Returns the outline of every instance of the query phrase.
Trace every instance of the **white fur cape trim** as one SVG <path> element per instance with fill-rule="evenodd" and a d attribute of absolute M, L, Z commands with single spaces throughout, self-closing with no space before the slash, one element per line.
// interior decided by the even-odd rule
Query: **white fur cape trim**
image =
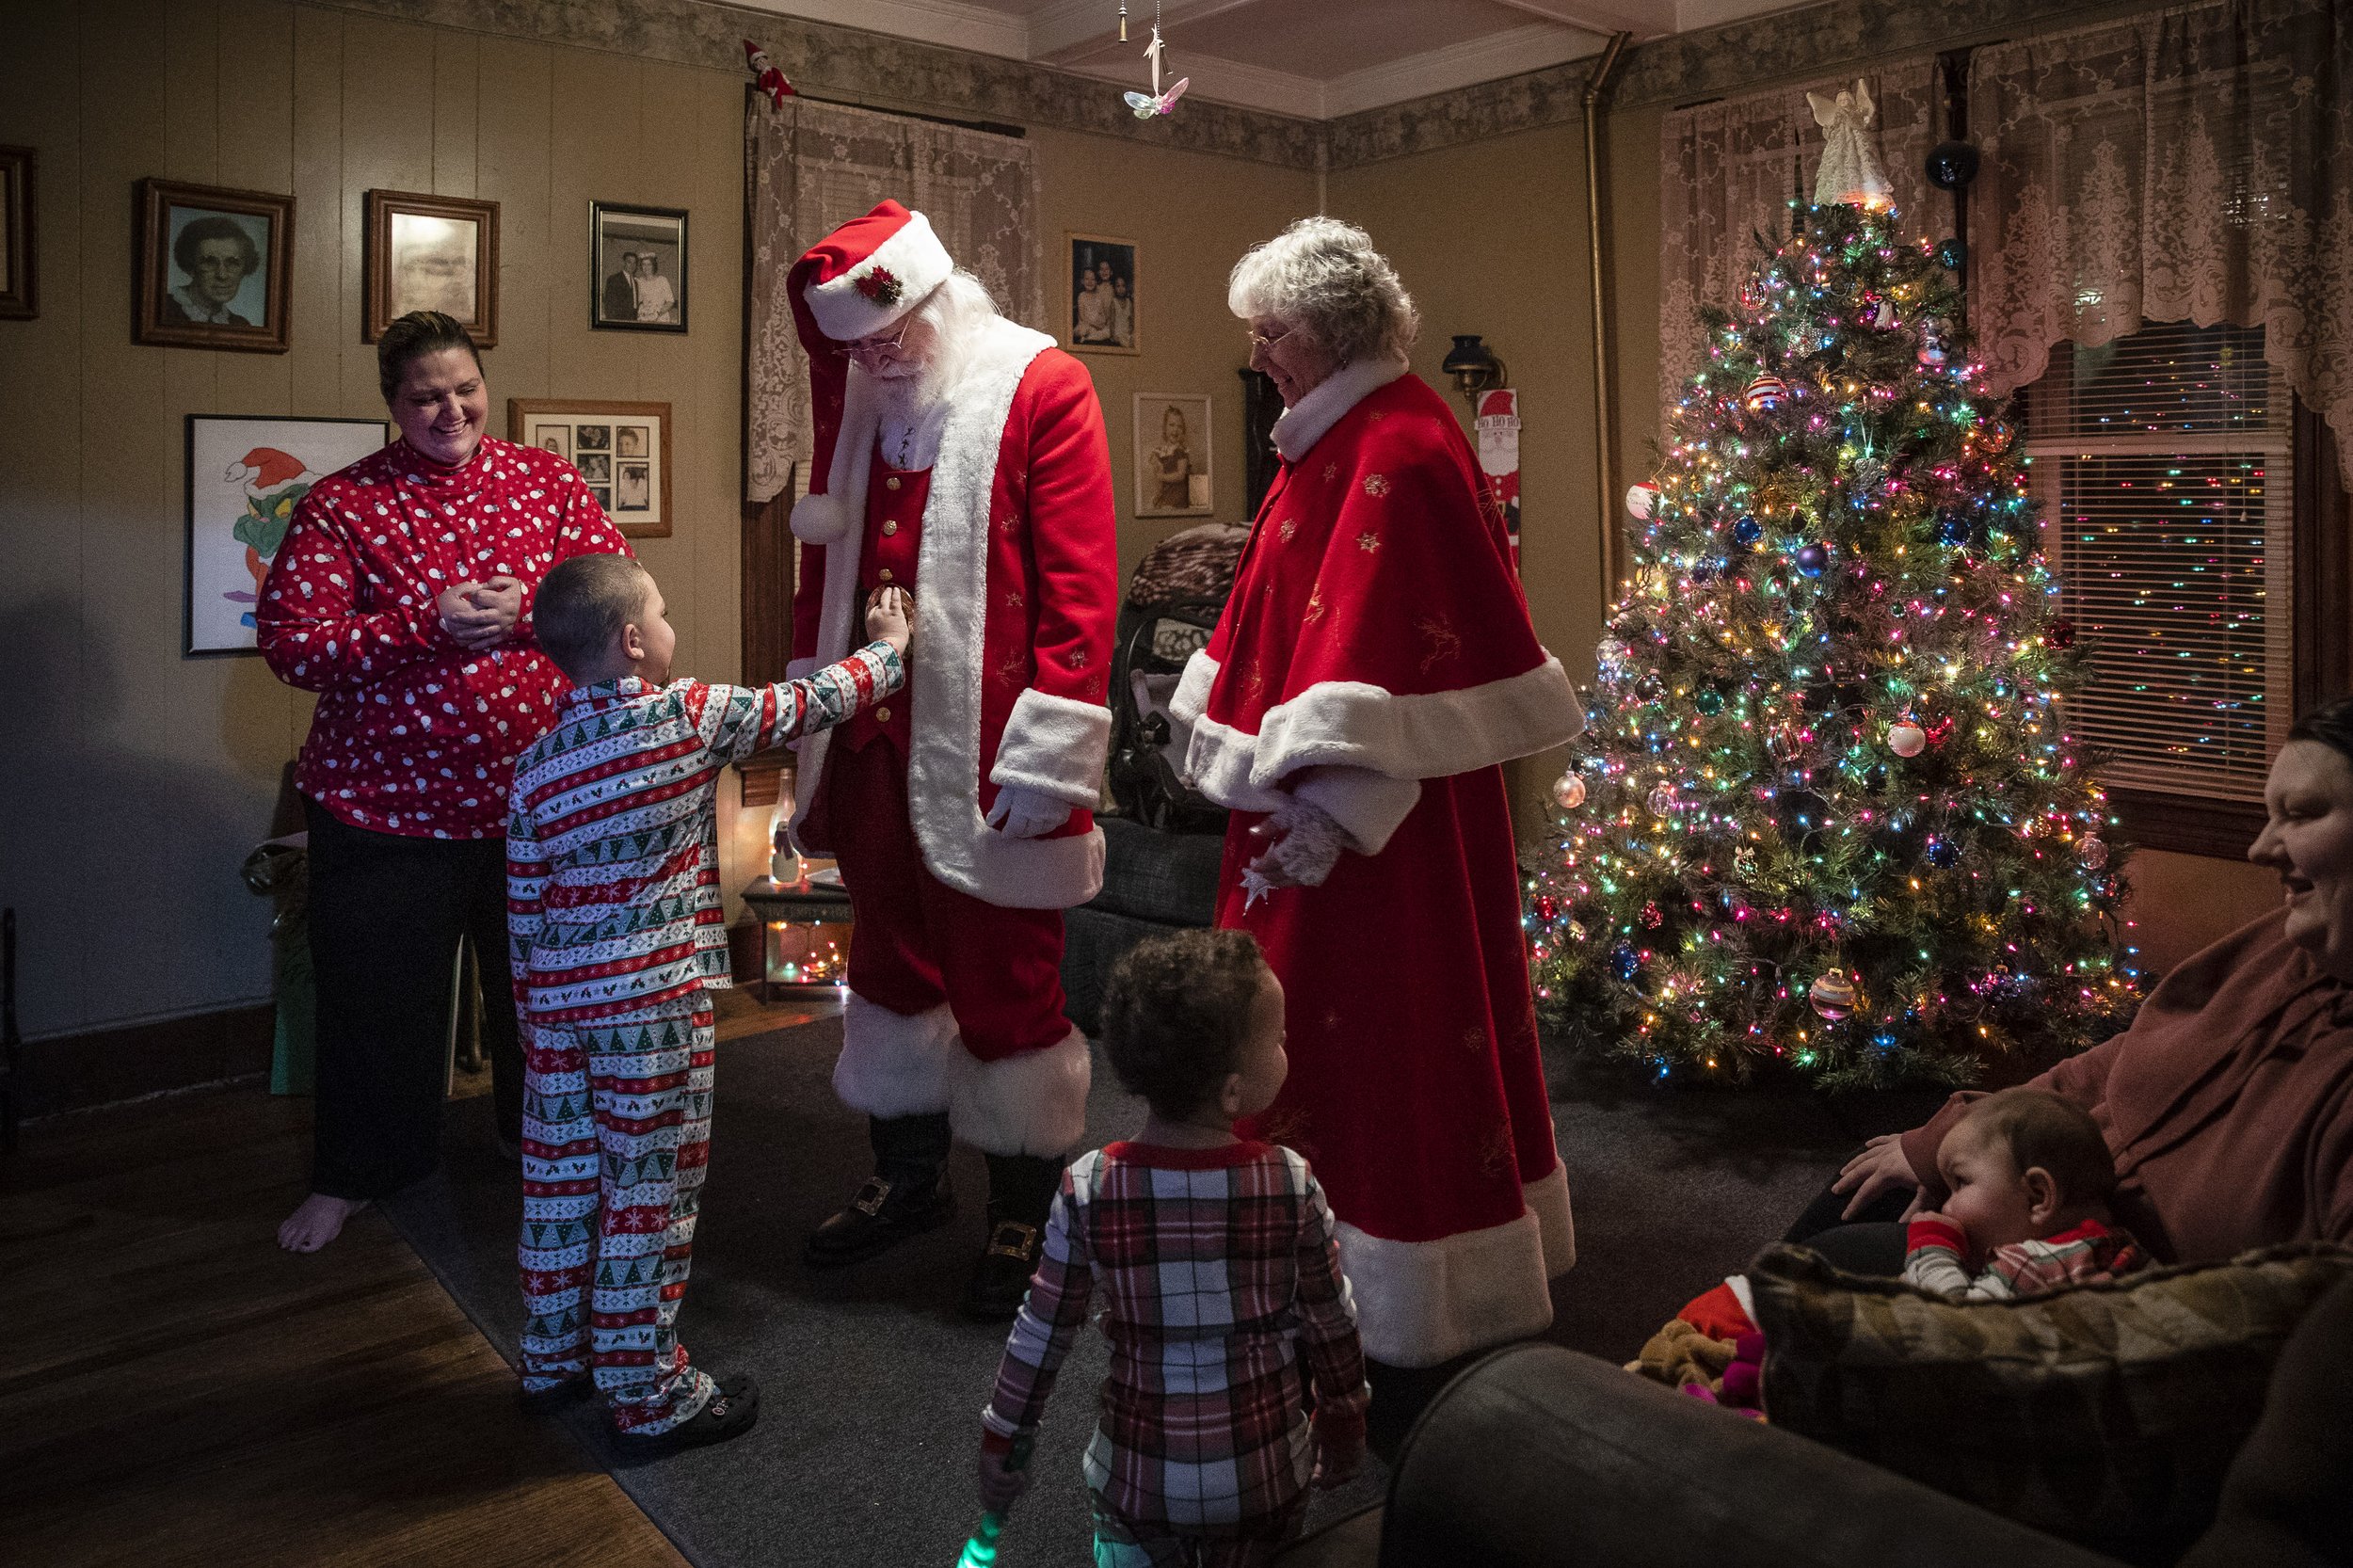
<path fill-rule="evenodd" d="M 1552 1174 L 1524 1187 L 1525 1212 L 1503 1224 L 1420 1243 L 1377 1238 L 1343 1221 L 1337 1228 L 1341 1263 L 1353 1286 L 1361 1340 L 1367 1356 L 1396 1367 L 1433 1367 L 1470 1352 L 1541 1334 L 1553 1319 L 1547 1278 L 1570 1266 L 1574 1252 L 1565 1172 L 1557 1162 Z M 1551 1236 L 1557 1230 L 1563 1239 L 1556 1258 Z"/>
<path fill-rule="evenodd" d="M 1032 688 L 1022 691 L 1005 725 L 990 777 L 998 787 L 1020 785 L 1080 809 L 1097 806 L 1107 760 L 1112 714 L 1107 706 L 1054 696 Z"/>
<path fill-rule="evenodd" d="M 949 1111 L 952 1085 L 960 1055 L 953 1019 L 945 1004 L 913 1016 L 900 1014 L 852 992 L 847 999 L 843 1020 L 843 1044 L 832 1076 L 836 1095 L 849 1109 L 886 1118 Z"/>
<path fill-rule="evenodd" d="M 1369 360 L 1346 365 L 1305 394 L 1297 405 L 1289 408 L 1276 420 L 1271 436 L 1282 457 L 1296 462 L 1348 412 L 1368 394 L 1404 376 L 1409 368 L 1404 358 Z"/>
<path fill-rule="evenodd" d="M 1075 1028 L 1059 1045 L 984 1063 L 958 1048 L 949 1108 L 954 1135 L 988 1154 L 1068 1158 L 1084 1138 L 1085 1104 L 1091 1081 L 1091 1058 L 1087 1038 Z"/>
<path fill-rule="evenodd" d="M 1203 712 L 1219 665 L 1203 651 L 1193 654 L 1170 706 L 1191 728 L 1186 771 L 1197 789 L 1221 805 L 1244 810 L 1273 810 L 1282 800 L 1278 792 L 1287 776 L 1309 766 L 1366 769 L 1400 781 L 1467 773 L 1564 744 L 1583 731 L 1584 708 L 1558 660 L 1547 653 L 1543 664 L 1520 674 L 1461 691 L 1401 696 L 1367 682 L 1322 681 L 1264 713 L 1257 735 L 1211 719 Z M 1373 794 L 1351 807 L 1370 829 L 1396 805 L 1395 800 Z M 1355 834 L 1359 828 L 1328 804 L 1325 808 Z"/>
<path fill-rule="evenodd" d="M 997 317 L 957 389 L 942 431 L 919 543 L 914 635 L 923 652 L 911 662 L 907 692 L 912 741 L 907 777 L 912 824 L 927 869 L 943 883 L 1002 907 L 1064 908 L 1085 903 L 1100 891 L 1105 852 L 1101 829 L 1068 838 L 1010 839 L 987 824 L 977 804 L 989 515 L 997 466 L 1011 404 L 1030 363 L 1053 339 Z M 825 574 L 815 656 L 820 664 L 840 660 L 863 639 L 853 636 L 860 612 L 857 584 L 872 424 L 862 448 L 837 448 L 834 476 L 856 475 L 855 484 L 836 491 L 852 521 L 825 552 Z M 830 732 L 821 732 L 803 740 L 793 829 L 798 829 L 817 795 Z M 851 369 L 853 398 L 863 373 Z"/>
<path fill-rule="evenodd" d="M 803 292 L 818 328 L 835 342 L 848 342 L 874 334 L 912 310 L 953 271 L 953 263 L 925 217 L 918 211 L 870 253 L 866 260 L 833 280 L 809 285 Z M 899 296 L 886 306 L 858 293 L 857 282 L 877 268 L 887 269 L 901 284 Z"/>

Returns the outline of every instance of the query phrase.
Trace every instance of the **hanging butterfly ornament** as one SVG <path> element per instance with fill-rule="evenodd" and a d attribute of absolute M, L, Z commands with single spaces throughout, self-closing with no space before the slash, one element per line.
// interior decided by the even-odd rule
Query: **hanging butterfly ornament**
<path fill-rule="evenodd" d="M 1144 53 L 1150 62 L 1152 76 L 1150 94 L 1129 91 L 1123 93 L 1125 101 L 1139 120 L 1148 120 L 1169 115 L 1189 86 L 1189 78 L 1180 78 L 1164 92 L 1160 89 L 1165 49 L 1160 35 L 1160 13 L 1156 0 L 1156 12 L 1149 43 Z M 1121 37 L 1126 38 L 1126 11 L 1123 4 L 1121 11 Z"/>

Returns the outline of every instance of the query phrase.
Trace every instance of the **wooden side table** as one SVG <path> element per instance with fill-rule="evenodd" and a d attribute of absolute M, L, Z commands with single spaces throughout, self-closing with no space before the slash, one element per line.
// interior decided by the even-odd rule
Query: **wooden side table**
<path fill-rule="evenodd" d="M 853 904 L 844 888 L 813 882 L 785 885 L 763 875 L 747 884 L 741 895 L 762 927 L 760 997 L 763 1002 L 773 1000 L 776 990 L 801 991 L 831 989 L 846 984 L 847 952 L 854 918 Z M 816 927 L 811 943 L 825 942 L 832 953 L 806 961 L 798 956 L 779 962 L 775 952 L 777 927 Z M 827 936 L 824 928 L 833 928 L 835 935 Z"/>

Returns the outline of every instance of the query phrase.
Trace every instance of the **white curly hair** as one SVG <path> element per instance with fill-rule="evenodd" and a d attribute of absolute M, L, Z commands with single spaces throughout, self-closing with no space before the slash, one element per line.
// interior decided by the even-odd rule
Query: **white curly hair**
<path fill-rule="evenodd" d="M 1331 216 L 1311 216 L 1296 221 L 1281 234 L 1251 249 L 1235 264 L 1229 280 L 1228 309 L 1242 320 L 1268 315 L 1283 322 L 1341 365 L 1373 357 L 1404 358 L 1419 331 L 1419 315 L 1391 264 L 1376 250 L 1365 230 Z"/>

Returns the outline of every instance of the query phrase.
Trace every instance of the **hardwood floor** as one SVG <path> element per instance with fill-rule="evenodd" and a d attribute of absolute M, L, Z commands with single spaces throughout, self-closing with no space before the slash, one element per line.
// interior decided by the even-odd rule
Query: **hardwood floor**
<path fill-rule="evenodd" d="M 300 1195 L 308 1160 L 309 1103 L 250 1087 L 201 1093 L 37 1123 L 0 1177 L 0 1560 L 45 1568 L 136 1562 L 141 1568 L 449 1563 L 470 1568 L 595 1563 L 603 1568 L 683 1564 L 665 1538 L 558 1427 L 520 1414 L 511 1373 L 382 1217 L 363 1211 L 327 1253 L 297 1258 L 275 1246 L 274 1228 Z M 729 1034 L 777 1027 L 812 1008 L 764 1007 L 729 995 L 721 1015 Z"/>

